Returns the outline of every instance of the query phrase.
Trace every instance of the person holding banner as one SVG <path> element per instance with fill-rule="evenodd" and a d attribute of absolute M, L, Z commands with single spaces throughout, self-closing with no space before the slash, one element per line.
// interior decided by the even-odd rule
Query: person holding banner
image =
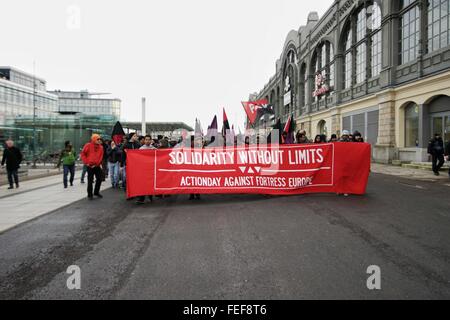
<path fill-rule="evenodd" d="M 310 143 L 310 142 L 306 134 L 306 131 L 304 130 L 300 130 L 302 131 L 298 131 L 296 135 L 296 140 L 297 144 L 305 144 Z"/>
<path fill-rule="evenodd" d="M 329 142 L 331 143 L 338 142 L 338 139 L 336 134 L 332 134 L 330 139 Z"/>
<path fill-rule="evenodd" d="M 318 134 L 315 138 L 314 141 L 315 144 L 319 144 L 324 143 L 323 138 L 323 136 Z"/>
<path fill-rule="evenodd" d="M 359 131 L 355 131 L 353 135 L 353 142 L 362 143 L 364 143 L 364 140 L 360 132 Z"/>
<path fill-rule="evenodd" d="M 202 137 L 198 135 L 196 136 L 191 136 L 191 149 L 192 153 L 195 149 L 201 149 L 204 147 L 203 144 Z M 190 194 L 189 200 L 201 200 L 201 198 L 200 194 Z"/>
<path fill-rule="evenodd" d="M 350 135 L 348 130 L 344 130 L 342 131 L 342 135 L 340 141 L 341 142 L 351 142 Z"/>
<path fill-rule="evenodd" d="M 152 145 L 153 143 L 153 141 L 150 135 L 146 135 L 144 138 L 144 143 L 139 150 L 156 150 L 156 148 Z M 145 197 L 147 196 L 139 196 L 136 201 L 136 204 L 141 205 L 141 204 L 145 204 Z M 148 197 L 149 197 L 150 202 L 153 202 L 153 196 L 149 195 Z"/>
<path fill-rule="evenodd" d="M 138 141 L 138 137 L 136 133 L 130 133 L 128 138 L 128 142 L 125 143 L 122 147 L 122 159 L 121 163 L 122 171 L 122 183 L 124 187 L 124 190 L 126 190 L 126 160 L 127 156 L 126 151 L 128 149 L 139 149 L 141 146 Z"/>

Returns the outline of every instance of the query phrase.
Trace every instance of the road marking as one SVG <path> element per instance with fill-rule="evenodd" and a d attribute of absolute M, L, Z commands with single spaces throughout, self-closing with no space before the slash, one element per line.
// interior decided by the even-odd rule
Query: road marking
<path fill-rule="evenodd" d="M 410 187 L 422 190 L 425 190 L 426 188 L 422 186 L 418 185 L 414 185 L 403 182 L 397 181 L 399 184 Z"/>

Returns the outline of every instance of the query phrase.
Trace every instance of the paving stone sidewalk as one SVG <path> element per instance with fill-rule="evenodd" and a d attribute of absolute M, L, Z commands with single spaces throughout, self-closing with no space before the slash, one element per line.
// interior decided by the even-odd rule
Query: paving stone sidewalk
<path fill-rule="evenodd" d="M 407 168 L 399 166 L 387 165 L 382 164 L 372 163 L 371 168 L 371 172 L 385 174 L 414 180 L 432 182 L 448 183 L 450 186 L 450 179 L 447 171 L 440 171 L 440 176 L 435 176 L 431 170 L 418 169 L 412 168 Z"/>
<path fill-rule="evenodd" d="M 62 174 L 23 182 L 19 189 L 7 190 L 8 185 L 0 187 L 0 233 L 20 224 L 63 207 L 87 197 L 86 186 L 88 185 L 80 183 L 80 177 L 79 173 L 75 175 L 75 181 L 74 186 L 64 189 L 62 181 Z M 110 183 L 107 179 L 102 185 L 102 190 L 110 188 Z M 93 201 L 105 201 L 105 199 L 97 199 Z"/>

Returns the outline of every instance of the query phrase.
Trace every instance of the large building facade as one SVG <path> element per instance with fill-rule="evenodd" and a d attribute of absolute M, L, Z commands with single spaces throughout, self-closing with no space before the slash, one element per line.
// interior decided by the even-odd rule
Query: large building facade
<path fill-rule="evenodd" d="M 280 59 L 276 63 L 276 73 L 260 92 L 250 95 L 251 99 L 267 99 L 275 108 L 275 116 L 285 122 L 290 115 L 294 115 L 298 131 L 303 128 L 310 135 L 340 133 L 344 130 L 354 131 L 358 130 L 373 147 L 373 157 L 375 161 L 387 163 L 393 160 L 412 161 L 428 161 L 426 147 L 433 133 L 440 132 L 446 141 L 450 141 L 450 0 L 335 0 L 321 19 L 316 13 L 309 13 L 307 24 L 288 34 Z M 262 121 L 255 125 L 260 128 L 267 124 Z"/>
<path fill-rule="evenodd" d="M 106 136 L 110 135 L 114 124 L 120 118 L 121 104 L 120 99 L 110 99 L 100 98 L 86 91 L 74 92 L 53 91 L 49 92 L 46 87 L 46 81 L 42 79 L 11 67 L 0 67 L 0 157 L 3 151 L 5 140 L 12 139 L 22 151 L 27 161 L 34 159 L 49 159 L 54 154 L 61 150 L 66 140 L 70 140 L 77 151 L 89 140 L 92 133 L 99 133 Z"/>
<path fill-rule="evenodd" d="M 62 114 L 79 114 L 79 113 L 92 116 L 105 115 L 112 116 L 119 119 L 121 115 L 121 100 L 116 98 L 103 98 L 102 96 L 108 94 L 100 93 L 91 93 L 86 90 L 80 91 L 66 91 L 56 90 L 48 92 L 55 95 L 58 97 L 58 112 Z"/>

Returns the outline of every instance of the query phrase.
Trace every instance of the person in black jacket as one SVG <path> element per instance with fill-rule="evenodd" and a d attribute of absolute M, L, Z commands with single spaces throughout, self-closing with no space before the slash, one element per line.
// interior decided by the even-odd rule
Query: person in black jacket
<path fill-rule="evenodd" d="M 16 188 L 19 188 L 18 170 L 23 159 L 23 156 L 19 149 L 14 146 L 14 142 L 11 140 L 6 140 L 6 148 L 3 153 L 2 163 L 1 161 L 2 168 L 6 164 L 7 173 L 9 185 L 9 189 L 13 189 L 15 182 Z"/>
<path fill-rule="evenodd" d="M 123 145 L 121 150 L 122 152 L 122 159 L 121 163 L 122 173 L 122 186 L 126 191 L 126 150 L 128 149 L 132 149 L 132 150 L 136 149 L 140 149 L 141 145 L 138 141 L 138 137 L 136 133 L 130 133 L 128 137 L 128 142 L 127 142 Z"/>
<path fill-rule="evenodd" d="M 108 176 L 109 171 L 107 151 L 109 146 L 110 141 L 106 140 L 106 142 L 102 137 L 101 140 L 101 144 L 103 148 L 104 153 L 103 151 L 102 171 L 102 181 L 104 182 Z"/>
<path fill-rule="evenodd" d="M 122 152 L 118 146 L 117 147 L 115 143 L 116 142 L 112 141 L 111 142 L 107 149 L 106 153 L 108 165 L 108 169 L 111 182 L 113 188 L 118 188 L 119 183 L 119 179 L 120 165 L 122 156 Z"/>
<path fill-rule="evenodd" d="M 359 131 L 355 131 L 353 135 L 353 142 L 362 143 L 364 142 L 364 140 L 360 132 Z"/>
<path fill-rule="evenodd" d="M 428 152 L 432 157 L 432 169 L 435 175 L 439 177 L 439 172 L 443 165 L 445 161 L 444 158 L 444 146 L 442 138 L 440 134 L 436 133 L 434 137 L 429 143 L 428 148 Z"/>
<path fill-rule="evenodd" d="M 445 156 L 446 154 L 447 160 L 448 161 L 450 161 L 450 140 L 446 145 Z M 448 171 L 449 177 L 450 179 L 450 167 L 449 169 L 449 173 Z"/>

